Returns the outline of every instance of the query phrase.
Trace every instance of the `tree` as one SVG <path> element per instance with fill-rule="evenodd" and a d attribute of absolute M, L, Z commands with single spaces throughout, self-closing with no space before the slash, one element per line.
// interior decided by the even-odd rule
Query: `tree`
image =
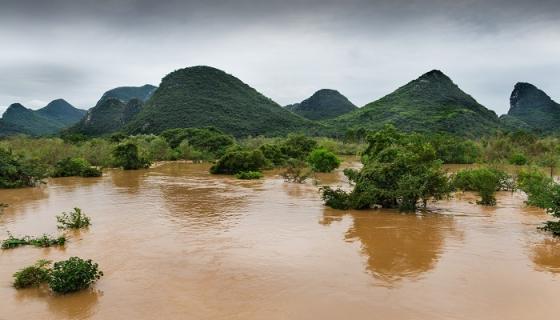
<path fill-rule="evenodd" d="M 242 150 L 230 150 L 225 153 L 223 157 L 218 160 L 215 165 L 211 167 L 210 172 L 213 174 L 228 174 L 233 175 L 241 172 L 254 171 L 259 171 L 265 167 L 268 162 L 260 150 L 254 150 L 250 151 Z"/>
<path fill-rule="evenodd" d="M 11 151 L 5 150 L 0 148 L 0 188 L 14 188 L 35 186 L 37 184 L 46 176 L 46 166 L 37 162 L 37 161 L 25 159 L 22 157 L 14 155 Z"/>
<path fill-rule="evenodd" d="M 116 166 L 121 167 L 125 170 L 134 170 L 149 167 L 150 164 L 148 160 L 140 157 L 138 153 L 138 148 L 136 144 L 129 142 L 120 144 L 114 149 L 112 153 L 114 160 Z"/>
<path fill-rule="evenodd" d="M 307 161 L 313 170 L 317 172 L 330 172 L 339 167 L 341 162 L 339 158 L 332 152 L 331 152 L 323 148 L 319 148 L 312 151 L 307 158 Z"/>
<path fill-rule="evenodd" d="M 465 169 L 458 172 L 453 176 L 453 186 L 464 191 L 474 191 L 478 193 L 481 198 L 477 203 L 484 205 L 489 205 L 491 206 L 496 204 L 495 193 L 496 191 L 510 189 L 508 180 L 512 178 L 506 173 L 498 169 L 482 167 L 484 168 L 470 169 Z"/>

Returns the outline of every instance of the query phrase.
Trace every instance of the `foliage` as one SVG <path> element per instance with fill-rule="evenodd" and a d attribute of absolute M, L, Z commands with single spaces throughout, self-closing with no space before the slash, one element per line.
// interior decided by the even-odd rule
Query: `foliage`
<path fill-rule="evenodd" d="M 304 160 L 309 154 L 312 150 L 316 148 L 317 142 L 313 139 L 302 134 L 289 134 L 287 137 L 280 145 L 281 153 L 290 158 Z"/>
<path fill-rule="evenodd" d="M 519 189 L 525 192 L 528 195 L 527 204 L 530 205 L 542 208 L 546 208 L 553 202 L 551 189 L 554 187 L 554 181 L 541 171 L 533 167 L 534 168 L 524 169 L 519 172 L 517 178 L 517 182 Z"/>
<path fill-rule="evenodd" d="M 340 115 L 348 113 L 357 109 L 357 107 L 353 104 L 344 96 L 335 90 L 327 89 L 323 89 L 316 92 L 309 98 L 299 103 L 286 106 L 286 109 L 308 119 L 316 121 L 335 118 Z"/>
<path fill-rule="evenodd" d="M 67 158 L 59 161 L 56 165 L 52 177 L 67 177 L 71 176 L 94 177 L 98 177 L 102 175 L 102 173 L 99 169 L 92 167 L 90 163 L 86 160 L 82 158 Z"/>
<path fill-rule="evenodd" d="M 58 228 L 63 229 L 78 229 L 85 228 L 90 226 L 91 222 L 90 218 L 83 213 L 80 208 L 74 208 L 74 211 L 68 212 L 70 213 L 63 212 L 61 215 L 57 216 Z"/>
<path fill-rule="evenodd" d="M 160 134 L 167 142 L 171 148 L 177 148 L 182 142 L 187 141 L 189 145 L 197 150 L 208 154 L 213 158 L 222 156 L 228 148 L 235 144 L 235 139 L 231 136 L 213 127 L 209 127 L 207 128 L 179 128 L 166 130 Z"/>
<path fill-rule="evenodd" d="M 311 169 L 317 172 L 330 172 L 339 167 L 341 160 L 332 152 L 322 148 L 319 148 L 312 151 L 307 158 L 308 163 L 311 167 Z"/>
<path fill-rule="evenodd" d="M 8 239 L 3 241 L 1 247 L 3 249 L 10 249 L 15 248 L 21 246 L 30 245 L 38 247 L 63 246 L 66 242 L 66 238 L 64 235 L 57 237 L 51 237 L 45 234 L 45 235 L 39 237 L 35 237 L 25 236 L 21 238 L 17 238 L 9 233 Z"/>
<path fill-rule="evenodd" d="M 27 288 L 32 287 L 37 287 L 44 283 L 48 282 L 50 275 L 50 271 L 49 266 L 51 263 L 51 261 L 45 260 L 38 260 L 34 265 L 24 268 L 17 272 L 13 275 L 14 281 L 13 286 L 17 289 Z"/>
<path fill-rule="evenodd" d="M 511 189 L 509 181 L 511 178 L 508 174 L 498 169 L 483 167 L 484 168 L 470 169 L 465 169 L 458 172 L 453 176 L 453 187 L 466 191 L 476 191 L 482 199 L 477 202 L 483 205 L 496 205 L 496 200 L 494 195 L 496 191 L 502 190 Z"/>
<path fill-rule="evenodd" d="M 513 165 L 525 165 L 528 163 L 528 159 L 527 158 L 524 154 L 520 153 L 513 153 L 509 158 L 509 163 Z"/>
<path fill-rule="evenodd" d="M 544 226 L 538 228 L 541 229 L 541 230 L 550 232 L 555 236 L 556 236 L 560 237 L 560 221 L 548 221 L 546 222 L 545 222 Z"/>
<path fill-rule="evenodd" d="M 140 157 L 138 152 L 138 148 L 136 144 L 129 142 L 117 145 L 117 146 L 113 151 L 114 162 L 116 166 L 121 167 L 125 170 L 134 170 L 149 167 L 150 163 L 147 159 Z"/>
<path fill-rule="evenodd" d="M 92 284 L 103 276 L 103 272 L 99 270 L 97 263 L 93 263 L 92 260 L 86 260 L 76 257 L 72 257 L 67 260 L 54 263 L 48 279 L 49 287 L 55 292 L 64 294 L 77 291 L 88 288 Z"/>
<path fill-rule="evenodd" d="M 233 149 L 225 153 L 223 157 L 218 160 L 215 165 L 211 166 L 210 172 L 213 174 L 235 174 L 248 171 L 259 171 L 266 166 L 267 162 L 266 159 L 260 150 L 254 150 L 250 151 Z"/>
<path fill-rule="evenodd" d="M 41 179 L 45 177 L 46 173 L 46 168 L 42 165 L 37 163 L 36 161 L 24 159 L 23 157 L 14 155 L 12 152 L 0 148 L 0 188 L 13 188 L 34 186 L 41 181 Z"/>
<path fill-rule="evenodd" d="M 285 171 L 281 173 L 281 175 L 285 181 L 289 182 L 300 183 L 304 183 L 313 173 L 311 169 L 307 167 L 306 163 L 304 161 L 296 159 L 288 159 L 287 164 Z"/>
<path fill-rule="evenodd" d="M 320 188 L 321 196 L 326 205 L 330 207 L 335 209 L 346 210 L 350 208 L 350 201 L 348 193 L 339 188 L 335 189 L 327 186 L 323 186 Z"/>
<path fill-rule="evenodd" d="M 345 208 L 364 209 L 379 206 L 387 208 L 398 208 L 403 211 L 415 211 L 420 200 L 426 205 L 429 199 L 440 199 L 448 195 L 449 191 L 448 178 L 441 168 L 441 161 L 437 159 L 435 151 L 429 142 L 420 144 L 411 136 L 397 132 L 393 126 L 387 126 L 382 130 L 372 133 L 367 138 L 369 145 L 362 158 L 364 166 L 359 172 L 355 170 L 345 170 L 349 180 L 355 184 L 354 189 L 345 195 L 345 191 L 322 188 L 322 195 L 324 200 L 338 208 Z"/>
<path fill-rule="evenodd" d="M 274 166 L 282 166 L 286 164 L 286 162 L 289 158 L 288 156 L 284 154 L 282 149 L 280 145 L 276 144 L 267 143 L 260 146 L 259 149 L 263 154 L 265 158 L 271 162 Z"/>
<path fill-rule="evenodd" d="M 235 177 L 239 179 L 246 180 L 260 179 L 264 176 L 263 175 L 261 172 L 257 171 L 244 171 L 236 174 Z"/>

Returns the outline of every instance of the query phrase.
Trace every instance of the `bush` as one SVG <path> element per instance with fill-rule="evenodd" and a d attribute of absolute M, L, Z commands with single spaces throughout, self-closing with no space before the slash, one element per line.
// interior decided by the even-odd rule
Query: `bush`
<path fill-rule="evenodd" d="M 536 168 L 531 168 L 522 170 L 518 173 L 517 182 L 519 189 L 526 193 L 528 197 L 526 204 L 542 208 L 550 207 L 553 201 L 552 195 L 553 196 L 552 190 L 554 186 L 554 180 Z"/>
<path fill-rule="evenodd" d="M 57 237 L 51 237 L 45 234 L 45 235 L 36 238 L 28 236 L 25 236 L 21 238 L 17 238 L 9 233 L 9 238 L 3 241 L 1 247 L 3 249 L 10 249 L 15 248 L 20 246 L 31 245 L 38 247 L 63 246 L 66 242 L 66 238 L 64 235 Z"/>
<path fill-rule="evenodd" d="M 288 157 L 291 158 L 303 160 L 307 157 L 312 150 L 316 148 L 317 142 L 314 140 L 301 134 L 290 134 L 284 142 L 280 146 L 282 153 Z"/>
<path fill-rule="evenodd" d="M 284 179 L 284 180 L 288 182 L 303 183 L 312 175 L 312 171 L 307 167 L 305 162 L 297 159 L 288 160 L 286 169 L 281 175 Z"/>
<path fill-rule="evenodd" d="M 264 175 L 260 172 L 256 171 L 243 171 L 245 172 L 240 172 L 235 175 L 235 177 L 239 179 L 246 180 L 261 179 L 263 176 Z"/>
<path fill-rule="evenodd" d="M 99 169 L 92 167 L 88 161 L 82 158 L 66 158 L 59 161 L 55 166 L 54 171 L 52 175 L 54 177 L 67 177 L 71 176 L 94 177 L 98 177 L 102 175 L 102 173 Z"/>
<path fill-rule="evenodd" d="M 230 150 L 225 153 L 223 157 L 219 159 L 215 165 L 211 167 L 210 172 L 213 174 L 235 174 L 248 171 L 259 171 L 266 166 L 267 162 L 266 159 L 260 150 L 247 151 L 243 150 Z"/>
<path fill-rule="evenodd" d="M 91 225 L 90 218 L 83 214 L 80 208 L 74 208 L 74 211 L 68 212 L 70 213 L 63 212 L 61 215 L 57 216 L 58 228 L 63 229 L 76 229 L 85 228 Z"/>
<path fill-rule="evenodd" d="M 339 158 L 333 153 L 323 148 L 319 148 L 312 151 L 308 156 L 307 161 L 313 170 L 317 172 L 330 172 L 339 167 L 341 162 Z"/>
<path fill-rule="evenodd" d="M 560 238 L 560 221 L 548 221 L 541 227 L 538 228 L 541 229 L 541 230 L 550 232 L 555 236 L 559 236 Z"/>
<path fill-rule="evenodd" d="M 88 288 L 92 284 L 103 276 L 103 272 L 98 269 L 98 264 L 94 263 L 90 260 L 84 260 L 77 257 L 72 257 L 67 260 L 54 263 L 48 279 L 49 286 L 54 292 L 64 294 L 77 291 Z"/>
<path fill-rule="evenodd" d="M 183 141 L 187 141 L 189 145 L 200 151 L 211 155 L 211 158 L 222 156 L 230 146 L 234 145 L 235 141 L 233 137 L 224 133 L 216 128 L 208 127 L 210 128 L 185 128 L 169 129 L 162 132 L 161 135 L 167 142 L 171 148 L 176 149 Z"/>
<path fill-rule="evenodd" d="M 275 144 L 268 143 L 260 146 L 259 149 L 263 154 L 265 158 L 271 162 L 274 166 L 281 166 L 285 165 L 287 160 L 288 160 L 288 156 L 286 155 L 282 152 L 282 148 L 277 144 Z"/>
<path fill-rule="evenodd" d="M 149 167 L 151 162 L 139 156 L 138 152 L 138 148 L 136 144 L 129 142 L 120 144 L 114 149 L 112 153 L 114 158 L 114 162 L 117 167 L 121 167 L 125 170 L 135 170 Z"/>
<path fill-rule="evenodd" d="M 525 165 L 528 163 L 528 159 L 527 158 L 524 154 L 520 153 L 515 153 L 511 155 L 509 159 L 509 163 L 513 165 Z"/>
<path fill-rule="evenodd" d="M 496 200 L 494 195 L 496 191 L 510 189 L 509 184 L 510 177 L 506 172 L 491 168 L 478 168 L 476 169 L 465 169 L 458 172 L 453 176 L 453 186 L 464 191 L 474 191 L 478 193 L 481 198 L 477 203 L 479 204 L 492 206 L 496 204 Z"/>
<path fill-rule="evenodd" d="M 333 189 L 327 186 L 324 186 L 320 188 L 322 198 L 326 205 L 330 207 L 335 209 L 346 210 L 350 208 L 349 197 L 348 193 L 339 188 L 337 189 Z"/>
<path fill-rule="evenodd" d="M 29 187 L 34 186 L 39 183 L 46 175 L 46 166 L 35 161 L 27 160 L 15 155 L 11 152 L 0 148 L 0 188 L 10 188 Z"/>
<path fill-rule="evenodd" d="M 14 281 L 13 286 L 17 289 L 27 288 L 32 287 L 37 287 L 44 283 L 48 282 L 50 274 L 50 269 L 47 267 L 52 263 L 47 260 L 39 260 L 35 265 L 24 268 L 17 272 L 13 275 Z"/>

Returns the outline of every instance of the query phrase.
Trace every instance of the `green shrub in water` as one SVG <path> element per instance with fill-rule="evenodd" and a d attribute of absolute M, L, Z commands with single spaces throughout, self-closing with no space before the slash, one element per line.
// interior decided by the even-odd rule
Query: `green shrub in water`
<path fill-rule="evenodd" d="M 74 292 L 88 288 L 92 284 L 103 276 L 103 272 L 99 270 L 97 263 L 93 263 L 92 260 L 86 260 L 76 257 L 72 257 L 67 260 L 54 263 L 48 281 L 49 286 L 54 292 L 64 294 Z"/>
<path fill-rule="evenodd" d="M 235 175 L 236 178 L 244 180 L 249 180 L 260 179 L 264 176 L 263 175 L 261 172 L 257 171 L 243 171 L 245 172 L 240 172 Z"/>
<path fill-rule="evenodd" d="M 339 167 L 341 161 L 334 153 L 323 148 L 319 148 L 312 151 L 307 158 L 307 161 L 313 170 L 317 172 L 330 172 Z"/>
<path fill-rule="evenodd" d="M 12 234 L 8 233 L 9 237 L 2 242 L 1 249 L 12 249 L 21 246 L 30 245 L 38 247 L 63 246 L 66 242 L 66 238 L 64 235 L 57 237 L 51 237 L 45 234 L 45 235 L 39 237 L 35 237 L 25 236 L 21 238 L 15 238 Z"/>
<path fill-rule="evenodd" d="M 491 206 L 496 204 L 495 193 L 496 191 L 510 189 L 512 188 L 509 182 L 511 177 L 506 173 L 497 169 L 489 168 L 479 168 L 475 169 L 465 169 L 458 172 L 452 177 L 452 183 L 455 188 L 465 191 L 473 191 L 478 193 L 481 198 L 477 203 L 483 205 L 489 205 Z"/>
<path fill-rule="evenodd" d="M 313 174 L 312 170 L 307 166 L 305 162 L 297 159 L 288 159 L 287 166 L 285 171 L 280 174 L 284 179 L 284 180 L 288 182 L 303 183 Z"/>
<path fill-rule="evenodd" d="M 350 209 L 349 197 L 348 193 L 339 188 L 335 189 L 327 186 L 324 186 L 320 188 L 322 198 L 326 205 L 334 209 L 345 210 Z"/>
<path fill-rule="evenodd" d="M 114 162 L 117 167 L 121 167 L 125 170 L 135 170 L 149 167 L 151 162 L 139 156 L 138 148 L 136 144 L 129 142 L 126 143 L 121 143 L 113 150 L 112 154 L 114 158 Z"/>
<path fill-rule="evenodd" d="M 70 158 L 70 157 L 59 161 L 55 166 L 54 171 L 52 175 L 54 177 L 67 177 L 71 176 L 94 177 L 98 177 L 102 175 L 102 173 L 99 169 L 92 167 L 90 163 L 86 160 L 82 158 Z"/>
<path fill-rule="evenodd" d="M 37 287 L 44 283 L 48 282 L 50 274 L 49 264 L 50 265 L 52 261 L 44 260 L 40 260 L 33 265 L 20 270 L 13 275 L 14 280 L 13 285 L 16 289 L 19 289 L 33 287 Z"/>
<path fill-rule="evenodd" d="M 83 213 L 80 208 L 74 208 L 74 211 L 68 212 L 70 213 L 63 212 L 61 215 L 57 216 L 58 228 L 63 229 L 76 229 L 85 228 L 91 225 L 90 218 Z"/>
<path fill-rule="evenodd" d="M 236 174 L 241 172 L 254 171 L 259 171 L 263 168 L 266 167 L 267 161 L 266 159 L 260 150 L 244 151 L 246 150 L 230 150 L 225 153 L 223 157 L 219 159 L 215 165 L 211 167 L 210 172 L 213 174 Z"/>

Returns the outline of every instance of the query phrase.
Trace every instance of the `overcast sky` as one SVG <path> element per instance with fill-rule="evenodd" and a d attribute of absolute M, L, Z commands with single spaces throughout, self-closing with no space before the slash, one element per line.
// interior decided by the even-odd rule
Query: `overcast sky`
<path fill-rule="evenodd" d="M 222 1 L 204 0 L 197 1 L 133 0 L 110 1 L 52 0 L 0 0 L 0 110 L 15 101 L 36 109 L 56 98 L 62 98 L 79 107 L 90 108 L 105 91 L 116 86 L 151 84 L 158 85 L 164 75 L 176 69 L 196 65 L 211 65 L 234 75 L 282 105 L 301 101 L 320 88 L 336 88 L 359 107 L 379 98 L 432 69 L 440 69 L 448 75 L 464 90 L 484 105 L 500 114 L 507 112 L 511 90 L 517 81 L 531 82 L 547 92 L 555 100 L 560 100 L 560 0 L 384 0 L 344 0 L 265 1 L 261 0 Z"/>

